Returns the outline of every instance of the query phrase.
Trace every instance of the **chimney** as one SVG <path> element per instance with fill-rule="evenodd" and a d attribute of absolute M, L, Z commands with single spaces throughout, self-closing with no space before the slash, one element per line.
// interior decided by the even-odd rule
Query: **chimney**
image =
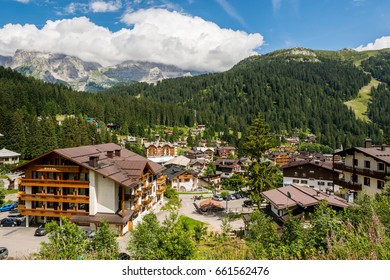
<path fill-rule="evenodd" d="M 372 140 L 368 138 L 366 140 L 365 138 L 365 143 L 364 147 L 367 148 L 373 147 L 372 146 Z"/>
<path fill-rule="evenodd" d="M 107 157 L 109 158 L 113 158 L 114 152 L 112 151 L 107 151 Z"/>
<path fill-rule="evenodd" d="M 121 155 L 121 149 L 116 149 L 115 152 L 115 156 L 120 157 Z"/>
<path fill-rule="evenodd" d="M 90 156 L 89 159 L 89 165 L 94 168 L 97 168 L 98 166 L 98 164 L 99 156 Z"/>
<path fill-rule="evenodd" d="M 386 146 L 384 145 L 381 146 L 381 151 L 385 151 L 386 150 Z"/>

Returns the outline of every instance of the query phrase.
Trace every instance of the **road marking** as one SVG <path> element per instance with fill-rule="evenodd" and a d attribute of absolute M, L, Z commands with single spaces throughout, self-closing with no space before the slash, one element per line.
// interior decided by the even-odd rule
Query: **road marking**
<path fill-rule="evenodd" d="M 15 229 L 15 230 L 9 232 L 3 235 L 4 236 L 10 235 L 11 234 L 17 231 L 19 229 Z"/>

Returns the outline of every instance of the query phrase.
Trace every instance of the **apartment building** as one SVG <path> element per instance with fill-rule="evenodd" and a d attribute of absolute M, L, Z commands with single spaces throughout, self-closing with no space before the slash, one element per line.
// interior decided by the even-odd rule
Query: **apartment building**
<path fill-rule="evenodd" d="M 18 167 L 14 170 L 23 171 L 25 175 L 19 182 L 19 212 L 27 217 L 27 228 L 32 217 L 37 221 L 44 222 L 54 219 L 60 221 L 60 217 L 66 217 L 77 224 L 98 226 L 100 222 L 104 220 L 117 229 L 121 235 L 132 229 L 135 224 L 142 220 L 142 216 L 155 208 L 157 204 L 163 201 L 163 194 L 165 190 L 165 177 L 161 174 L 163 167 L 137 154 L 112 143 L 53 150 Z"/>
<path fill-rule="evenodd" d="M 380 192 L 384 189 L 386 177 L 390 175 L 390 146 L 384 145 L 376 146 L 378 145 L 373 145 L 371 139 L 366 139 L 364 147 L 355 147 L 338 152 L 334 155 L 340 157 L 342 161 L 334 161 L 333 165 L 335 170 L 340 170 L 343 175 L 339 178 L 335 178 L 334 183 L 339 185 L 355 193 L 359 191 L 363 191 L 368 194 L 372 195 Z"/>

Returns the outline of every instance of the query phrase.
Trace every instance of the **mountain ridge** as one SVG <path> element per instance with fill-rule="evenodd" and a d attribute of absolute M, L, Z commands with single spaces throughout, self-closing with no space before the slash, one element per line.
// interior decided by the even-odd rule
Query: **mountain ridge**
<path fill-rule="evenodd" d="M 128 60 L 112 66 L 104 67 L 98 63 L 94 62 L 86 62 L 77 57 L 64 54 L 46 52 L 23 50 L 16 50 L 14 56 L 0 56 L 0 65 L 4 67 L 9 67 L 27 76 L 31 76 L 46 82 L 63 84 L 79 91 L 96 91 L 106 89 L 117 84 L 125 84 L 137 82 L 155 83 L 164 79 L 186 76 L 199 75 L 200 72 L 188 70 L 183 70 L 173 65 L 169 65 L 158 63 Z"/>

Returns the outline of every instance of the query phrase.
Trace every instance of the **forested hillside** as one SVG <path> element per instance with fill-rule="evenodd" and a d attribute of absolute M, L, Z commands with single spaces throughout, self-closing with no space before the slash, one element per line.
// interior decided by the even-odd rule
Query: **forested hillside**
<path fill-rule="evenodd" d="M 148 128 L 158 125 L 182 127 L 201 123 L 207 126 L 207 137 L 213 137 L 218 131 L 233 135 L 233 144 L 237 144 L 239 132 L 245 133 L 248 126 L 260 111 L 274 134 L 292 135 L 297 131 L 309 131 L 315 134 L 319 142 L 332 147 L 361 145 L 365 137 L 370 137 L 378 144 L 381 140 L 380 129 L 390 121 L 384 112 L 389 94 L 377 94 L 373 92 L 373 101 L 369 108 L 370 124 L 356 119 L 353 112 L 345 106 L 342 102 L 355 98 L 360 88 L 369 83 L 371 70 L 364 65 L 366 72 L 355 64 L 352 51 L 337 53 L 294 49 L 279 51 L 262 56 L 251 57 L 241 62 L 228 72 L 167 80 L 152 85 L 141 83 L 129 86 L 118 86 L 104 92 L 95 93 L 75 92 L 64 86 L 49 84 L 23 76 L 9 69 L 0 68 L 0 132 L 5 135 L 0 140 L 0 145 L 21 152 L 26 159 L 56 147 L 71 146 L 109 141 L 110 135 L 106 133 L 104 123 L 112 122 L 127 130 L 130 135 L 145 136 Z M 61 127 L 54 120 L 55 114 L 71 114 L 78 117 L 72 120 L 67 119 Z M 92 127 L 82 116 L 95 118 L 99 123 L 101 133 L 97 133 L 96 126 Z M 386 87 L 378 87 L 378 91 L 388 91 Z M 363 54 L 358 53 L 357 57 L 367 59 Z"/>
<path fill-rule="evenodd" d="M 364 70 L 371 73 L 373 77 L 382 82 L 377 89 L 372 88 L 371 93 L 371 102 L 368 108 L 368 114 L 371 120 L 377 123 L 382 127 L 386 127 L 390 125 L 390 92 L 389 88 L 390 84 L 390 52 L 382 52 L 377 55 L 370 58 L 362 62 L 362 66 Z"/>
<path fill-rule="evenodd" d="M 342 103 L 355 97 L 361 87 L 369 83 L 371 76 L 353 65 L 352 60 L 336 60 L 310 52 L 294 53 L 286 51 L 278 51 L 268 55 L 252 57 L 243 61 L 226 73 L 205 75 L 192 78 L 183 78 L 163 81 L 156 86 L 139 84 L 129 87 L 116 87 L 107 91 L 112 94 L 122 94 L 126 92 L 131 96 L 137 96 L 141 99 L 153 101 L 172 103 L 196 110 L 197 114 L 197 122 L 208 124 L 214 131 L 226 131 L 226 127 L 234 131 L 243 131 L 258 112 L 262 113 L 275 134 L 290 133 L 295 129 L 309 130 L 316 135 L 320 142 L 332 147 L 360 145 L 365 137 L 371 137 L 376 141 L 380 141 L 379 128 L 374 124 L 368 124 L 355 119 L 354 113 Z"/>

